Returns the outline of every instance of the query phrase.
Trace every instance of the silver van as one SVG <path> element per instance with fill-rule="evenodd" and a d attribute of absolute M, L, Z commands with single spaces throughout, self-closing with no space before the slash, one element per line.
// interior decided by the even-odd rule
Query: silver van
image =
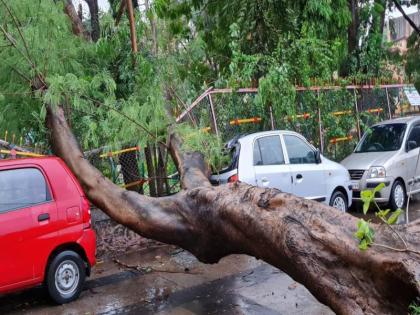
<path fill-rule="evenodd" d="M 341 164 L 348 169 L 352 181 L 353 195 L 353 200 L 356 201 L 360 200 L 360 191 L 367 189 L 371 189 L 375 187 L 380 183 L 384 183 L 385 187 L 377 194 L 376 199 L 379 203 L 388 204 L 393 209 L 402 208 L 406 205 L 407 197 L 416 193 L 420 192 L 420 172 L 419 165 L 420 127 L 420 116 L 416 117 L 407 117 L 394 119 L 382 122 L 372 126 L 365 133 L 352 154 L 344 159 Z"/>

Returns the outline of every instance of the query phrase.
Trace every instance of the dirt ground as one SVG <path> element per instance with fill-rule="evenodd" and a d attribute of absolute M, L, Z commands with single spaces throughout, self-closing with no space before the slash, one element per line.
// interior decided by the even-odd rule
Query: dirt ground
<path fill-rule="evenodd" d="M 325 315 L 334 314 L 329 308 L 321 304 L 301 285 L 279 270 L 251 257 L 240 255 L 234 255 L 225 258 L 217 264 L 207 265 L 200 263 L 189 253 L 178 248 L 143 239 L 113 223 L 97 212 L 96 223 L 98 231 L 98 249 L 100 256 L 91 276 L 87 281 L 81 296 L 77 301 L 61 306 L 52 305 L 42 287 L 0 297 L 0 314 L 68 315 L 73 314 L 154 314 L 163 315 L 260 314 L 264 315 L 285 314 Z M 420 201 L 410 203 L 410 219 L 420 218 Z M 359 213 L 353 213 L 359 216 L 364 216 Z M 368 218 L 375 217 L 369 214 Z"/>

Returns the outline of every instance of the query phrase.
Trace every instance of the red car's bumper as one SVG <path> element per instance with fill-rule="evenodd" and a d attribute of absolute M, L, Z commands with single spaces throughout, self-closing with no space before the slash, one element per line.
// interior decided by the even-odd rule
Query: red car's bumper
<path fill-rule="evenodd" d="M 96 235 L 95 231 L 91 228 L 89 228 L 83 230 L 83 234 L 81 238 L 77 241 L 85 251 L 90 267 L 94 266 L 96 262 Z"/>

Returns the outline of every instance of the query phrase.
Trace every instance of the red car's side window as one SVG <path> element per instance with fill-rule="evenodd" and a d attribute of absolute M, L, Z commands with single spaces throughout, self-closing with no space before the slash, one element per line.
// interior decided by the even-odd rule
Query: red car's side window
<path fill-rule="evenodd" d="M 8 170 L 0 171 L 0 213 L 27 207 L 46 202 L 51 200 L 51 194 L 45 179 L 41 171 L 36 168 L 20 168 Z"/>

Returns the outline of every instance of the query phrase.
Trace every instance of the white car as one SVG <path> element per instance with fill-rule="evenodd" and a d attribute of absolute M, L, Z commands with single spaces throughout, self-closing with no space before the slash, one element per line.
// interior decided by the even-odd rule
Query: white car
<path fill-rule="evenodd" d="M 212 175 L 211 180 L 213 184 L 221 184 L 238 180 L 255 186 L 276 188 L 284 192 L 325 203 L 342 211 L 346 212 L 352 201 L 352 188 L 349 173 L 343 166 L 324 157 L 300 134 L 290 131 L 266 131 L 235 138 L 228 143 L 227 147 L 230 151 L 232 162 L 229 167 L 216 174 Z"/>

